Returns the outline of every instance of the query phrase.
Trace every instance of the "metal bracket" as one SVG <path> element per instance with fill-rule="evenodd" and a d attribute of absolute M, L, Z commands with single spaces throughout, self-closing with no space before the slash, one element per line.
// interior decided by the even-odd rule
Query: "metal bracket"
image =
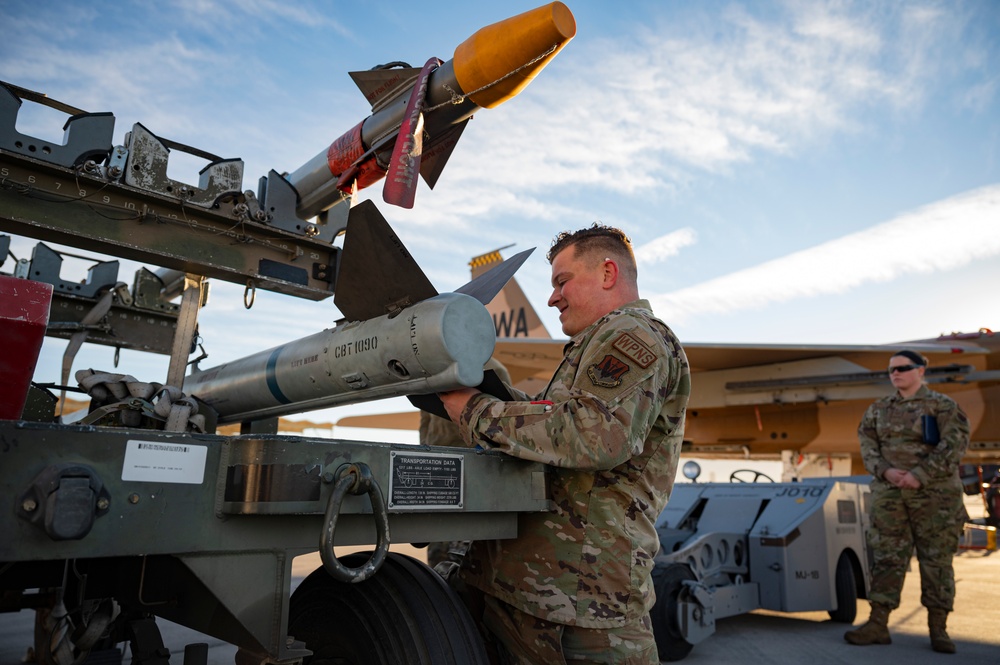
<path fill-rule="evenodd" d="M 118 280 L 119 261 L 101 261 L 94 259 L 94 263 L 88 270 L 85 282 L 71 282 L 63 280 L 60 275 L 64 255 L 80 258 L 85 258 L 76 255 L 57 252 L 43 243 L 37 243 L 33 250 L 28 278 L 37 281 L 52 284 L 56 292 L 71 294 L 96 299 L 101 291 L 116 284 Z"/>
<path fill-rule="evenodd" d="M 677 617 L 680 630 L 687 642 L 691 644 L 698 644 L 715 632 L 715 619 L 712 593 L 699 583 L 694 581 L 683 581 L 685 593 L 681 596 L 689 598 L 678 603 Z"/>
<path fill-rule="evenodd" d="M 211 208 L 222 198 L 242 198 L 243 161 L 239 159 L 224 159 L 197 149 L 157 137 L 140 123 L 136 123 L 126 138 L 128 161 L 124 172 L 126 184 L 148 191 L 171 197 L 202 208 Z M 167 167 L 171 148 L 209 160 L 210 164 L 201 171 L 198 187 L 168 178 Z"/>
<path fill-rule="evenodd" d="M 156 311 L 176 315 L 180 305 L 164 300 L 161 296 L 164 286 L 164 281 L 155 273 L 144 267 L 136 271 L 133 289 L 134 304 L 137 309 Z"/>
<path fill-rule="evenodd" d="M 104 162 L 112 148 L 115 117 L 110 113 L 88 113 L 61 104 L 38 93 L 0 82 L 0 148 L 21 155 L 69 168 L 82 164 L 89 160 Z M 73 113 L 64 126 L 64 137 L 62 146 L 19 133 L 15 128 L 18 113 L 22 104 L 22 99 L 27 99 L 56 109 Z"/>
<path fill-rule="evenodd" d="M 258 193 L 260 209 L 266 217 L 266 223 L 289 232 L 314 238 L 332 243 L 336 237 L 346 229 L 351 204 L 339 204 L 317 216 L 315 223 L 304 221 L 297 214 L 299 196 L 296 190 L 283 176 L 272 169 L 267 176 L 259 178 Z"/>

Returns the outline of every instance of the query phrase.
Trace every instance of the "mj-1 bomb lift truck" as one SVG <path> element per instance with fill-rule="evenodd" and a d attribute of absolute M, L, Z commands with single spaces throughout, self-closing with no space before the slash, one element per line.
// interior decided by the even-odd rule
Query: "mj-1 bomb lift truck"
<path fill-rule="evenodd" d="M 714 632 L 717 620 L 759 609 L 787 612 L 828 611 L 832 621 L 851 623 L 855 619 L 857 598 L 866 598 L 870 583 L 870 558 L 865 539 L 868 522 L 869 478 L 865 476 L 842 478 L 810 478 L 794 483 L 752 482 L 770 480 L 766 475 L 748 470 L 734 472 L 731 483 L 687 483 L 675 485 L 669 502 L 656 523 L 661 546 L 653 574 L 657 600 L 651 615 L 661 660 L 678 661 Z M 687 478 L 697 478 L 697 462 L 688 462 L 683 470 Z"/>

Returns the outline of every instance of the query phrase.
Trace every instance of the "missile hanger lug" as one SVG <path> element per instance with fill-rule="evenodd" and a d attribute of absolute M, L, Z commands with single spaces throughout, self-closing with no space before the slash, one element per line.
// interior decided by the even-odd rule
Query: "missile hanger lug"
<path fill-rule="evenodd" d="M 396 359 L 391 359 L 387 365 L 389 370 L 401 378 L 405 379 L 409 378 L 410 374 L 403 363 Z"/>

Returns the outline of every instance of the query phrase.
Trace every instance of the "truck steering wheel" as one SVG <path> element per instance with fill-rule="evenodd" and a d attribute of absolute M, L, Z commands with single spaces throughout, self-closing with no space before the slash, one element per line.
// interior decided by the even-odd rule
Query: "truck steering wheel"
<path fill-rule="evenodd" d="M 762 479 L 767 482 L 775 482 L 771 477 L 761 472 L 750 469 L 739 469 L 731 472 L 729 481 L 732 483 L 740 482 L 738 483 L 755 483 Z M 747 480 L 740 476 L 740 474 L 753 475 L 752 480 Z"/>

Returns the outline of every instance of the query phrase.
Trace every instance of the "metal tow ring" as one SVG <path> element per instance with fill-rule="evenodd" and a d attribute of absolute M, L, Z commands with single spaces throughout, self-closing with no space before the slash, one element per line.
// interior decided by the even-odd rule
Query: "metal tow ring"
<path fill-rule="evenodd" d="M 325 525 L 321 535 L 320 544 L 321 559 L 326 570 L 334 579 L 345 582 L 356 583 L 366 580 L 380 568 L 388 552 L 390 541 L 388 523 L 388 515 L 383 495 L 368 466 L 362 462 L 340 466 L 337 472 L 334 489 L 330 497 L 325 515 Z M 376 527 L 377 537 L 376 548 L 369 560 L 357 568 L 351 568 L 343 565 L 336 557 L 334 551 L 334 535 L 343 499 L 347 492 L 356 495 L 367 493 L 372 505 Z"/>

